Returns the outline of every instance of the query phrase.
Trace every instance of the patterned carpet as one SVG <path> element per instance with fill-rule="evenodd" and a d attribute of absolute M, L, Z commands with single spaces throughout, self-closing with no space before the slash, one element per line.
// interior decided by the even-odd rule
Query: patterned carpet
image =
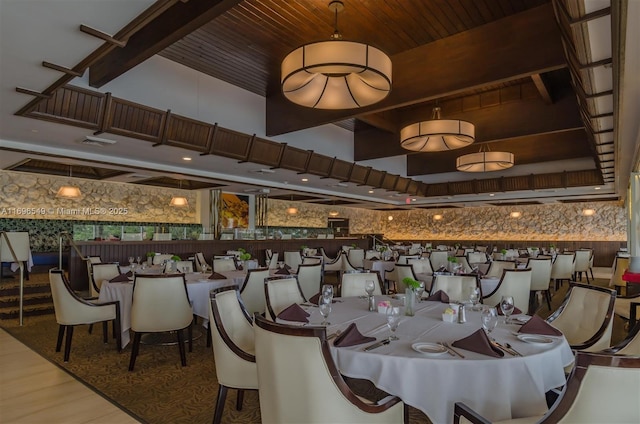
<path fill-rule="evenodd" d="M 175 424 L 184 423 L 195 424 L 211 422 L 218 388 L 211 348 L 206 347 L 205 329 L 198 327 L 203 336 L 194 341 L 193 353 L 187 353 L 187 367 L 181 367 L 177 346 L 141 346 L 134 373 L 127 371 L 130 354 L 130 345 L 120 354 L 116 352 L 114 339 L 107 345 L 102 344 L 102 328 L 98 325 L 90 335 L 86 326 L 78 327 L 74 334 L 70 360 L 66 365 L 62 360 L 62 352 L 56 354 L 55 347 L 58 327 L 53 316 L 25 317 L 24 327 L 18 327 L 17 320 L 1 321 L 0 325 L 15 337 L 46 358 L 62 367 L 143 422 L 155 424 L 171 423 Z M 260 418 L 258 392 L 245 392 L 243 411 L 235 411 L 235 392 L 231 391 L 225 406 L 223 423 L 260 423 Z M 372 399 L 377 399 L 384 395 L 364 381 L 351 381 L 354 390 Z M 410 408 L 410 424 L 429 423 L 428 418 L 418 410 Z M 623 337 L 622 322 L 615 322 L 614 342 Z M 554 297 L 553 308 L 560 304 L 566 290 L 566 285 Z M 546 318 L 549 312 L 543 309 L 538 314 Z M 602 286 L 605 281 L 598 281 Z"/>

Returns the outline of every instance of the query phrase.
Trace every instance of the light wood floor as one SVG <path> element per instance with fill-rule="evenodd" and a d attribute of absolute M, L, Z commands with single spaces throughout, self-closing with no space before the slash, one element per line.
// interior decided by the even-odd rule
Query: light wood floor
<path fill-rule="evenodd" d="M 42 423 L 54 424 L 61 423 L 136 423 L 139 422 L 86 386 L 15 339 L 5 331 L 0 328 L 0 423 L 27 423 L 31 424 Z"/>

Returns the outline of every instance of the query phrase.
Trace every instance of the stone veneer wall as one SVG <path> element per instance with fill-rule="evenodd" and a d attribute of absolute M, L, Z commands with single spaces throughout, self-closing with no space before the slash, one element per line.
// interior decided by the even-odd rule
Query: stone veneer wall
<path fill-rule="evenodd" d="M 0 218 L 61 219 L 80 221 L 160 222 L 164 223 L 187 224 L 196 223 L 196 193 L 191 191 L 113 182 L 105 182 L 75 178 L 50 176 L 8 171 L 0 171 Z M 56 193 L 59 187 L 70 182 L 80 187 L 82 197 L 78 200 L 57 198 Z M 189 207 L 170 207 L 169 203 L 173 195 L 185 196 L 189 202 Z"/>
<path fill-rule="evenodd" d="M 350 219 L 350 234 L 382 233 L 391 240 L 529 240 L 548 241 L 552 240 L 567 241 L 627 241 L 627 220 L 624 207 L 615 202 L 587 202 L 579 203 L 531 205 L 514 207 L 472 207 L 456 209 L 438 209 L 423 210 L 419 209 L 387 212 L 335 206 L 316 205 L 307 203 L 294 203 L 300 209 L 297 215 L 287 215 L 286 210 L 292 203 L 269 199 L 268 226 L 317 227 L 327 226 L 328 211 L 334 210 L 339 212 L 339 217 Z M 596 214 L 592 216 L 584 216 L 580 213 L 586 208 L 595 209 Z M 510 218 L 509 213 L 516 209 L 522 213 L 521 218 Z M 443 214 L 443 219 L 437 222 L 433 219 L 434 214 Z M 389 221 L 387 216 L 393 216 L 393 220 Z"/>

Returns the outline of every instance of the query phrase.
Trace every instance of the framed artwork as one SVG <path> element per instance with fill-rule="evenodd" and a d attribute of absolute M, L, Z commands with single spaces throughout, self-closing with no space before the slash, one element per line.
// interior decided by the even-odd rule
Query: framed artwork
<path fill-rule="evenodd" d="M 228 193 L 222 193 L 222 202 L 221 225 L 223 229 L 236 228 L 249 228 L 249 196 L 239 195 Z"/>

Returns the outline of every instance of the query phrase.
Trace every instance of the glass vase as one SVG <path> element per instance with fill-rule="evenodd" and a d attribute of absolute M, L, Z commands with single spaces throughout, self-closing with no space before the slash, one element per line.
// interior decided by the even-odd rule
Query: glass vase
<path fill-rule="evenodd" d="M 405 315 L 408 316 L 414 316 L 415 314 L 416 295 L 414 290 L 410 288 L 406 288 L 405 293 Z"/>

